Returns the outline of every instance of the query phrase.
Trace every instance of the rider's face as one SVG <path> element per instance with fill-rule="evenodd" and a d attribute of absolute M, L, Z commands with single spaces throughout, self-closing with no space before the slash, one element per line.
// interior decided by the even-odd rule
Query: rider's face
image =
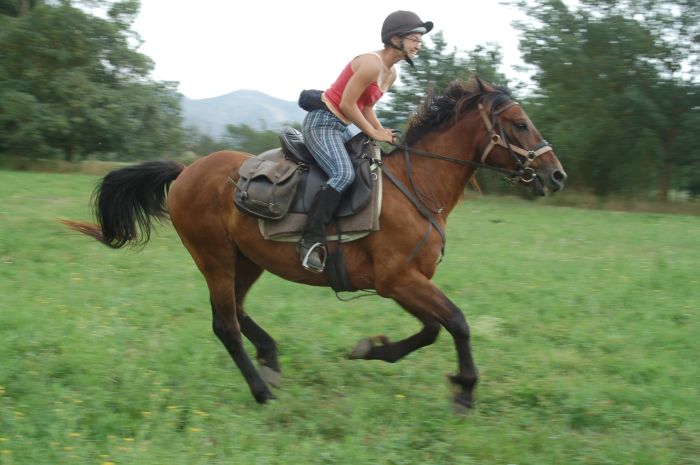
<path fill-rule="evenodd" d="M 418 33 L 414 33 L 403 37 L 402 41 L 404 48 L 411 58 L 417 55 L 421 48 L 422 42 L 422 35 Z"/>

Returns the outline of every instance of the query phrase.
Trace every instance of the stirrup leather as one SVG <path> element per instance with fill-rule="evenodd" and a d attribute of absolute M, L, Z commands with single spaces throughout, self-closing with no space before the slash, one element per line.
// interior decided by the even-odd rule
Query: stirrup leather
<path fill-rule="evenodd" d="M 312 245 L 308 249 L 302 259 L 302 267 L 307 270 L 315 273 L 319 273 L 324 272 L 327 255 L 326 247 L 322 242 L 317 242 Z M 316 251 L 317 248 L 320 248 L 319 257 L 321 257 L 321 263 L 320 267 L 310 264 L 309 262 L 312 252 Z"/>

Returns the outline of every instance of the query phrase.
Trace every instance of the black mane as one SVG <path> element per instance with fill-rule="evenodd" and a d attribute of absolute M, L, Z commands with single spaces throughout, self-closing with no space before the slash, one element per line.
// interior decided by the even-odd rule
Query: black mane
<path fill-rule="evenodd" d="M 483 101 L 487 106 L 489 110 L 498 106 L 512 99 L 510 92 L 505 86 L 491 86 L 475 77 L 468 81 L 456 80 L 451 83 L 442 95 L 429 91 L 410 119 L 405 134 L 405 142 L 409 147 L 429 132 L 449 121 L 453 122 L 466 112 L 477 108 L 479 102 Z"/>

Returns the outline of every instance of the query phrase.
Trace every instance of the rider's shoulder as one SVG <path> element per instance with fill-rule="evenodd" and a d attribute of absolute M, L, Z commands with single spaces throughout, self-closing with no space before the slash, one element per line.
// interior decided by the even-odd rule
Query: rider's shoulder
<path fill-rule="evenodd" d="M 384 66 L 380 58 L 376 52 L 368 52 L 356 56 L 353 60 L 354 64 L 359 65 L 372 69 L 376 68 L 378 70 Z"/>
<path fill-rule="evenodd" d="M 353 72 L 362 74 L 369 79 L 377 79 L 383 71 L 383 64 L 374 53 L 370 52 L 356 56 L 353 60 L 352 65 Z"/>

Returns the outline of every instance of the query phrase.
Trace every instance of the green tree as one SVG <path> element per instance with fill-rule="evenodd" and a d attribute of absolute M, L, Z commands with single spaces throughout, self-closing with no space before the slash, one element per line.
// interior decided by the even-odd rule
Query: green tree
<path fill-rule="evenodd" d="M 518 26 L 523 33 L 520 45 L 525 61 L 538 67 L 533 77 L 539 88 L 530 100 L 531 114 L 555 144 L 575 184 L 592 188 L 596 194 L 656 192 L 661 199 L 667 199 L 671 187 L 688 189 L 687 177 L 677 176 L 688 170 L 688 165 L 698 168 L 700 140 L 697 132 L 688 125 L 698 120 L 698 83 L 693 80 L 697 70 L 699 8 L 697 2 L 682 1 L 602 0 L 581 0 L 576 7 L 571 7 L 558 0 L 538 0 L 518 3 L 531 19 Z"/>
<path fill-rule="evenodd" d="M 214 152 L 227 149 L 231 149 L 231 143 L 224 140 L 217 140 L 206 134 L 202 134 L 196 127 L 192 126 L 185 129 L 185 146 L 187 151 L 199 156 L 204 156 Z"/>
<path fill-rule="evenodd" d="M 388 99 L 379 104 L 377 113 L 384 126 L 397 128 L 402 127 L 407 121 L 409 116 L 414 110 L 428 91 L 441 92 L 455 79 L 468 79 L 472 74 L 476 74 L 485 80 L 503 85 L 507 84 L 506 77 L 497 70 L 502 60 L 500 49 L 496 44 L 481 45 L 466 53 L 460 52 L 456 49 L 449 49 L 441 31 L 431 35 L 430 41 L 425 43 L 416 62 L 416 67 L 404 66 L 401 71 L 400 83 L 392 89 Z"/>
<path fill-rule="evenodd" d="M 28 13 L 36 4 L 41 3 L 40 0 L 0 0 L 0 15 L 15 16 L 13 17 L 21 16 Z"/>
<path fill-rule="evenodd" d="M 272 130 L 257 130 L 246 124 L 240 125 L 227 125 L 227 138 L 231 140 L 233 147 L 237 150 L 257 155 L 267 150 L 276 148 L 280 146 L 279 137 L 279 132 Z M 295 125 L 299 129 L 298 125 Z"/>
<path fill-rule="evenodd" d="M 179 97 L 176 92 L 174 83 L 154 82 L 148 78 L 153 65 L 151 60 L 131 48 L 138 38 L 130 28 L 139 8 L 139 2 L 135 0 L 98 3 L 107 10 L 104 18 L 90 14 L 66 0 L 56 3 L 46 3 L 38 1 L 0 0 L 0 102 L 0 153 L 32 157 L 61 157 L 70 161 L 83 159 L 88 156 L 117 157 L 130 159 L 155 157 L 178 148 L 181 142 Z"/>

